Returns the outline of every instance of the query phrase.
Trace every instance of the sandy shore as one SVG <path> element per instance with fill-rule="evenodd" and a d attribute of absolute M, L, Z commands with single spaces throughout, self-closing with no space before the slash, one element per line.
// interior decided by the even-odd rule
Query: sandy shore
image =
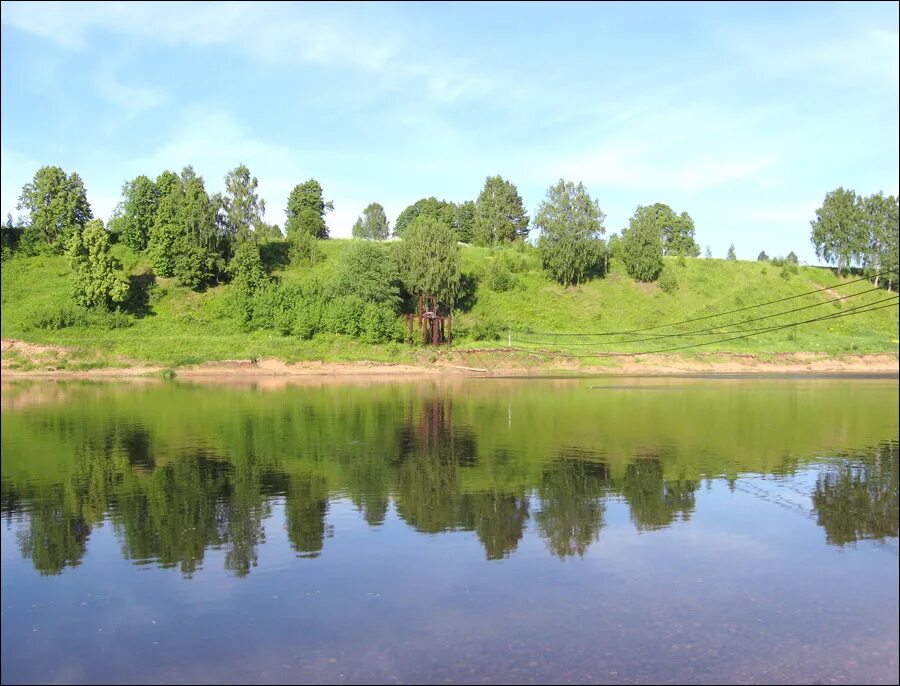
<path fill-rule="evenodd" d="M 818 373 L 900 374 L 900 359 L 896 353 L 845 355 L 836 356 L 819 353 L 782 353 L 762 359 L 752 354 L 712 352 L 687 357 L 673 354 L 613 357 L 609 365 L 585 365 L 565 355 L 525 354 L 496 349 L 486 350 L 441 352 L 436 361 L 416 364 L 397 364 L 365 361 L 345 362 L 325 362 L 309 361 L 290 364 L 274 359 L 220 361 L 179 368 L 174 372 L 178 378 L 203 379 L 294 377 L 377 377 L 385 380 L 440 375 L 471 376 L 543 376 L 561 373 L 575 375 L 636 375 Z M 166 367 L 124 362 L 122 366 L 73 371 L 61 367 L 67 351 L 65 347 L 35 344 L 5 338 L 2 342 L 2 377 L 7 378 L 130 378 L 157 375 L 166 371 Z M 26 371 L 11 368 L 11 352 L 19 362 L 24 359 L 39 367 Z"/>

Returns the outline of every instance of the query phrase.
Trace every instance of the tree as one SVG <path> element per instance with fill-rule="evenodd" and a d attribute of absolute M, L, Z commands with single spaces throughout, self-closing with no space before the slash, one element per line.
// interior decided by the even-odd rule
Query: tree
<path fill-rule="evenodd" d="M 457 212 L 454 204 L 432 197 L 420 199 L 402 211 L 395 222 L 394 235 L 398 237 L 404 237 L 406 230 L 418 217 L 423 216 L 429 217 L 444 224 L 451 229 L 454 227 L 454 221 Z"/>
<path fill-rule="evenodd" d="M 516 186 L 498 176 L 486 178 L 484 185 L 475 205 L 474 240 L 477 245 L 490 246 L 505 242 L 512 242 L 518 237 L 527 238 L 529 220 Z"/>
<path fill-rule="evenodd" d="M 185 196 L 182 179 L 174 172 L 166 170 L 159 175 L 155 184 L 158 191 L 158 201 L 155 218 L 148 239 L 147 252 L 156 274 L 165 277 L 174 276 L 176 259 L 180 249 L 184 232 L 182 217 Z"/>
<path fill-rule="evenodd" d="M 466 200 L 456 206 L 453 224 L 456 231 L 458 240 L 465 243 L 470 243 L 474 242 L 475 230 L 475 222 L 476 206 L 474 201 Z"/>
<path fill-rule="evenodd" d="M 634 279 L 644 282 L 652 282 L 658 278 L 663 268 L 663 239 L 662 228 L 657 220 L 656 213 L 653 207 L 638 206 L 630 221 L 629 228 L 624 230 L 621 242 L 622 258 L 628 273 Z"/>
<path fill-rule="evenodd" d="M 396 250 L 399 276 L 409 293 L 431 295 L 452 307 L 460 291 L 461 280 L 460 265 L 460 250 L 455 232 L 451 227 L 431 216 L 426 215 L 417 218 L 407 229 L 401 243 Z"/>
<path fill-rule="evenodd" d="M 688 212 L 682 212 L 679 216 L 669 206 L 661 203 L 656 203 L 645 209 L 662 233 L 663 241 L 663 255 L 678 255 L 688 257 L 699 257 L 700 249 L 694 238 L 694 223 Z"/>
<path fill-rule="evenodd" d="M 87 199 L 83 182 L 76 172 L 67 176 L 61 168 L 53 166 L 44 166 L 36 172 L 32 182 L 23 186 L 17 208 L 27 210 L 29 214 L 29 221 L 23 232 L 22 241 L 30 252 L 49 249 L 61 253 L 66 248 L 66 239 L 76 232 L 80 232 L 92 217 L 92 211 Z"/>
<path fill-rule="evenodd" d="M 898 269 L 898 245 L 900 241 L 898 234 L 898 198 L 894 196 L 885 196 L 880 192 L 864 198 L 862 205 L 863 217 L 868 244 L 863 262 L 867 271 L 875 274 L 875 286 L 879 281 L 879 274 L 886 271 L 893 272 L 886 275 L 889 288 L 896 279 L 896 273 Z"/>
<path fill-rule="evenodd" d="M 846 190 L 840 187 L 825 196 L 822 206 L 816 210 L 816 219 L 810 222 L 812 229 L 811 241 L 815 248 L 817 257 L 837 266 L 840 271 L 847 271 L 852 263 L 860 261 L 867 252 L 868 241 L 864 223 L 862 201 L 853 190 Z"/>
<path fill-rule="evenodd" d="M 189 243 L 194 246 L 210 252 L 215 252 L 217 248 L 218 236 L 216 225 L 216 214 L 217 208 L 206 191 L 203 178 L 195 174 L 192 166 L 187 166 L 182 170 L 181 177 L 183 196 L 179 219 Z"/>
<path fill-rule="evenodd" d="M 707 245 L 705 252 L 705 258 L 708 259 L 712 259 L 712 253 L 711 249 L 709 245 Z"/>
<path fill-rule="evenodd" d="M 591 273 L 601 265 L 604 251 L 604 245 L 600 235 L 604 233 L 603 221 L 605 217 L 597 201 L 591 198 L 582 183 L 577 184 L 560 179 L 558 183 L 548 189 L 546 198 L 539 208 L 534 223 L 541 231 L 538 246 L 543 266 L 551 278 L 564 285 L 575 285 L 588 279 Z"/>
<path fill-rule="evenodd" d="M 254 230 L 262 223 L 262 218 L 265 212 L 265 201 L 259 198 L 257 191 L 258 183 L 256 177 L 251 177 L 249 170 L 245 165 L 241 164 L 226 175 L 225 180 L 226 191 L 223 199 L 226 225 L 228 238 L 238 244 L 254 237 Z"/>
<path fill-rule="evenodd" d="M 354 225 L 352 230 L 352 234 L 354 238 L 374 240 L 384 240 L 388 238 L 390 234 L 389 224 L 383 208 L 379 203 L 371 203 L 364 209 L 363 214 Z"/>
<path fill-rule="evenodd" d="M 240 292 L 250 295 L 268 280 L 266 273 L 263 267 L 258 247 L 254 240 L 246 240 L 239 243 L 229 264 L 228 270 L 232 277 L 234 287 Z"/>
<path fill-rule="evenodd" d="M 66 256 L 74 274 L 73 295 L 76 302 L 86 307 L 100 307 L 109 309 L 123 302 L 128 294 L 128 285 L 120 271 L 120 264 L 110 254 L 109 238 L 101 220 L 91 220 L 83 231 L 74 231 L 68 238 Z"/>
<path fill-rule="evenodd" d="M 122 221 L 121 241 L 136 251 L 143 251 L 147 246 L 151 230 L 154 224 L 159 201 L 159 191 L 155 183 L 146 176 L 141 175 L 130 181 L 125 183 L 122 188 L 122 193 L 124 197 Z"/>
<path fill-rule="evenodd" d="M 799 260 L 796 254 L 792 251 L 791 251 L 785 258 L 787 262 L 797 265 L 799 262 Z"/>
<path fill-rule="evenodd" d="M 296 185 L 289 195 L 286 211 L 287 218 L 285 227 L 288 237 L 291 238 L 300 233 L 305 233 L 321 239 L 327 239 L 329 234 L 324 218 L 325 212 L 333 210 L 333 201 L 325 202 L 323 198 L 323 190 L 320 184 L 313 178 L 303 183 Z"/>
<path fill-rule="evenodd" d="M 736 256 L 735 247 L 733 243 L 732 243 L 729 248 L 727 254 L 726 259 L 731 260 L 737 260 Z"/>
<path fill-rule="evenodd" d="M 764 250 L 759 253 L 759 254 L 757 258 L 757 261 L 769 261 L 769 257 L 765 251 Z"/>

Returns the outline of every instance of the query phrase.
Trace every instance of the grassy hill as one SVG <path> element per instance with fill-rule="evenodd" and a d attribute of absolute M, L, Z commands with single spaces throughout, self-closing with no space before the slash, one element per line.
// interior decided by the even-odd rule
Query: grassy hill
<path fill-rule="evenodd" d="M 638 284 L 627 276 L 622 265 L 612 260 L 609 275 L 570 289 L 547 280 L 534 248 L 491 250 L 486 248 L 462 247 L 462 269 L 474 286 L 454 316 L 454 348 L 495 348 L 512 343 L 512 347 L 590 356 L 598 351 L 643 352 L 729 338 L 727 333 L 785 324 L 841 312 L 894 295 L 884 289 L 859 295 L 873 286 L 864 280 L 841 287 L 856 277 L 840 278 L 829 268 L 801 267 L 787 278 L 771 263 L 688 258 L 681 266 L 675 258 L 666 258 L 666 269 L 676 276 L 677 289 L 666 293 L 656 284 Z M 372 345 L 338 335 L 320 335 L 308 341 L 270 331 L 239 332 L 227 301 L 228 284 L 197 293 L 178 286 L 170 279 L 155 279 L 145 258 L 118 244 L 113 252 L 136 281 L 152 284 L 146 302 L 127 315 L 76 317 L 69 316 L 70 271 L 63 257 L 16 257 L 2 263 L 2 337 L 77 348 L 77 354 L 68 356 L 63 364 L 73 369 L 125 363 L 125 358 L 163 366 L 177 366 L 208 361 L 274 357 L 290 362 L 302 360 L 372 360 L 410 362 L 434 357 L 433 350 L 399 343 Z M 835 354 L 898 351 L 898 311 L 896 304 L 886 309 L 773 331 L 687 350 L 751 353 L 762 356 L 783 352 L 820 352 Z M 560 332 L 597 333 L 637 329 L 714 314 L 804 293 L 821 288 L 834 289 L 780 303 L 652 333 L 687 332 L 721 325 L 722 329 L 688 337 L 650 339 L 621 336 L 585 338 L 551 335 Z M 321 262 L 312 267 L 285 267 L 279 243 L 266 248 L 275 277 L 287 282 L 330 277 L 351 241 L 321 241 Z M 491 263 L 499 259 L 507 265 L 513 281 L 502 291 L 489 277 Z M 818 303 L 822 306 L 754 322 L 744 321 Z M 27 365 L 6 355 L 11 367 Z M 832 303 L 838 295 L 855 297 Z"/>

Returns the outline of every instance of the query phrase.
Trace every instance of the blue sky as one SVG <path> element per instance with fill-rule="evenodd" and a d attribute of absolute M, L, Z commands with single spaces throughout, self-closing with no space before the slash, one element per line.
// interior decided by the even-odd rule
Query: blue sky
<path fill-rule="evenodd" d="M 664 202 L 695 217 L 698 242 L 721 258 L 733 241 L 740 259 L 754 259 L 762 248 L 772 255 L 793 251 L 813 263 L 809 223 L 826 193 L 840 185 L 865 193 L 898 193 L 898 4 L 874 4 L 369 4 L 73 4 L 2 2 L 2 165 L 0 212 L 13 211 L 21 188 L 44 163 L 82 174 L 95 215 L 107 219 L 126 179 L 193 164 L 211 192 L 222 190 L 224 173 L 243 161 L 258 178 L 268 221 L 283 225 L 286 197 L 294 185 L 314 176 L 336 207 L 326 218 L 333 236 L 348 236 L 353 222 L 368 202 L 381 202 L 392 222 L 406 205 L 430 194 L 453 201 L 476 198 L 487 175 L 500 174 L 517 185 L 531 217 L 556 179 L 583 181 L 606 214 L 607 232 L 624 227 L 637 205 Z"/>

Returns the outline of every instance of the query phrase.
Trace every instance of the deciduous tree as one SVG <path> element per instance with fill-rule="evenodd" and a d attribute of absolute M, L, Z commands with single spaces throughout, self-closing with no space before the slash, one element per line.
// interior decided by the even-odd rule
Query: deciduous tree
<path fill-rule="evenodd" d="M 86 194 L 83 182 L 78 174 L 74 172 L 67 176 L 59 166 L 44 166 L 35 173 L 32 182 L 23 186 L 17 207 L 28 211 L 28 223 L 23 232 L 22 242 L 27 251 L 32 252 L 43 250 L 62 252 L 66 247 L 66 239 L 75 232 L 80 232 L 93 215 Z"/>
<path fill-rule="evenodd" d="M 628 273 L 634 279 L 644 282 L 649 282 L 657 280 L 663 268 L 663 238 L 662 229 L 656 218 L 656 213 L 652 207 L 639 206 L 630 220 L 629 227 L 623 231 L 622 242 L 622 258 Z"/>
<path fill-rule="evenodd" d="M 87 307 L 100 307 L 109 309 L 125 301 L 128 293 L 128 286 L 120 270 L 120 264 L 110 254 L 109 238 L 101 220 L 91 220 L 83 231 L 74 231 L 68 236 L 66 255 L 74 274 L 73 289 L 73 297 L 77 303 Z"/>
<path fill-rule="evenodd" d="M 496 245 L 505 242 L 512 242 L 518 237 L 527 238 L 529 220 L 516 186 L 499 176 L 487 177 L 483 188 L 475 204 L 474 239 L 476 244 L 484 246 Z"/>
<path fill-rule="evenodd" d="M 564 285 L 574 285 L 587 280 L 592 272 L 600 266 L 603 257 L 604 245 L 600 237 L 604 232 L 603 222 L 605 215 L 601 210 L 597 201 L 591 198 L 582 183 L 575 184 L 560 179 L 558 183 L 548 189 L 545 201 L 541 205 L 535 218 L 535 224 L 541 231 L 538 246 L 543 266 L 551 278 Z"/>

